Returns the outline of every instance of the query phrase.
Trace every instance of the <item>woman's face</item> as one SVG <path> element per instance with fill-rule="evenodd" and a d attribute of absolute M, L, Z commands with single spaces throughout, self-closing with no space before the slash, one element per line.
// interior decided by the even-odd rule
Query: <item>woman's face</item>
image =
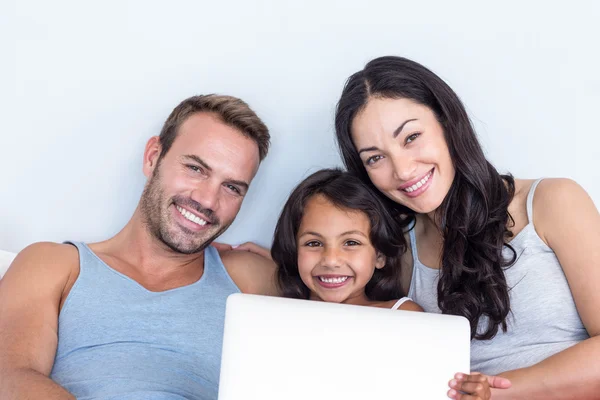
<path fill-rule="evenodd" d="M 454 179 L 455 171 L 444 136 L 443 128 L 432 111 L 427 107 L 408 99 L 371 98 L 364 109 L 356 115 L 351 126 L 352 139 L 371 181 L 381 192 L 394 201 L 407 207 L 418 213 L 430 213 L 438 208 L 447 194 Z"/>

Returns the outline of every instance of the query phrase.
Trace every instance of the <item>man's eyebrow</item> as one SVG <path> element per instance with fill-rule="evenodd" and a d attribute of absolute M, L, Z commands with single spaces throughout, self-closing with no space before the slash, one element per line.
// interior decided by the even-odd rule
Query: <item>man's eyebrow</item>
<path fill-rule="evenodd" d="M 190 155 L 186 155 L 182 156 L 183 159 L 190 160 L 195 162 L 199 164 L 207 170 L 212 172 L 212 168 L 205 162 L 199 157 L 197 155 L 189 154 Z M 233 179 L 227 179 L 224 181 L 230 184 L 236 185 L 240 187 L 246 191 L 249 189 L 249 183 L 245 181 Z"/>
<path fill-rule="evenodd" d="M 404 121 L 393 133 L 393 137 L 395 138 L 400 134 L 404 127 L 408 122 L 416 121 L 417 119 L 415 118 Z"/>
<path fill-rule="evenodd" d="M 238 180 L 229 179 L 225 181 L 227 182 L 227 183 L 236 185 L 241 187 L 246 191 L 248 190 L 249 186 L 249 185 L 247 182 Z"/>
<path fill-rule="evenodd" d="M 196 162 L 209 171 L 212 171 L 212 168 L 205 162 L 199 157 L 196 155 L 190 154 L 188 155 L 183 155 L 182 158 L 185 159 Z"/>

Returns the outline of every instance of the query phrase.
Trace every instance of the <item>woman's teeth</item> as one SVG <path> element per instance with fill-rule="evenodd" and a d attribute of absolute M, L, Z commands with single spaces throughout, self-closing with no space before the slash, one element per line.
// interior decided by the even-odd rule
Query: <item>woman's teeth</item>
<path fill-rule="evenodd" d="M 427 175 L 415 184 L 407 188 L 403 189 L 405 191 L 409 193 L 414 191 L 421 187 L 429 180 L 432 175 L 433 171 L 430 171 Z"/>
<path fill-rule="evenodd" d="M 323 277 L 319 277 L 319 280 L 325 283 L 342 283 L 344 282 L 349 278 L 346 276 L 342 277 L 328 278 Z"/>
<path fill-rule="evenodd" d="M 207 221 L 204 220 L 195 215 L 179 206 L 176 206 L 177 210 L 187 219 L 201 226 L 207 225 Z"/>

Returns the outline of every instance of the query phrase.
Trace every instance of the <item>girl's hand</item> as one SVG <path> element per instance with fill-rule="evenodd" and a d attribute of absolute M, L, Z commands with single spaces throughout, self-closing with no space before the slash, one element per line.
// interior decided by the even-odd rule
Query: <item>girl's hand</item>
<path fill-rule="evenodd" d="M 239 251 L 247 251 L 251 252 L 268 259 L 273 260 L 270 253 L 270 249 L 265 248 L 252 242 L 247 242 L 240 245 L 234 246 L 222 243 L 217 242 L 213 242 L 212 245 L 220 252 L 228 251 L 232 250 Z"/>
<path fill-rule="evenodd" d="M 487 400 L 491 399 L 491 388 L 502 389 L 506 389 L 511 386 L 511 382 L 505 378 L 494 376 L 489 376 L 474 372 L 470 374 L 457 373 L 454 378 L 449 383 L 450 389 L 448 393 L 448 397 L 457 400 Z"/>

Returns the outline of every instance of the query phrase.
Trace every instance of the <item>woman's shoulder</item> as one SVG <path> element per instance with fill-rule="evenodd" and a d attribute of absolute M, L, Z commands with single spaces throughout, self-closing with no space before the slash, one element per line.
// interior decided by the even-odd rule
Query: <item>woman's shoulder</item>
<path fill-rule="evenodd" d="M 533 195 L 532 207 L 530 211 L 532 215 L 527 215 L 527 200 L 533 184 L 539 180 L 519 179 L 515 179 L 515 196 L 513 200 L 514 206 L 511 204 L 513 211 L 517 209 L 525 212 L 525 217 L 530 218 L 536 229 L 540 237 L 544 239 L 547 232 L 558 226 L 558 219 L 563 218 L 569 213 L 578 209 L 585 208 L 586 204 L 593 203 L 591 199 L 583 187 L 573 180 L 568 178 L 546 178 L 540 179 Z M 516 215 L 519 215 L 519 211 L 516 211 Z"/>

